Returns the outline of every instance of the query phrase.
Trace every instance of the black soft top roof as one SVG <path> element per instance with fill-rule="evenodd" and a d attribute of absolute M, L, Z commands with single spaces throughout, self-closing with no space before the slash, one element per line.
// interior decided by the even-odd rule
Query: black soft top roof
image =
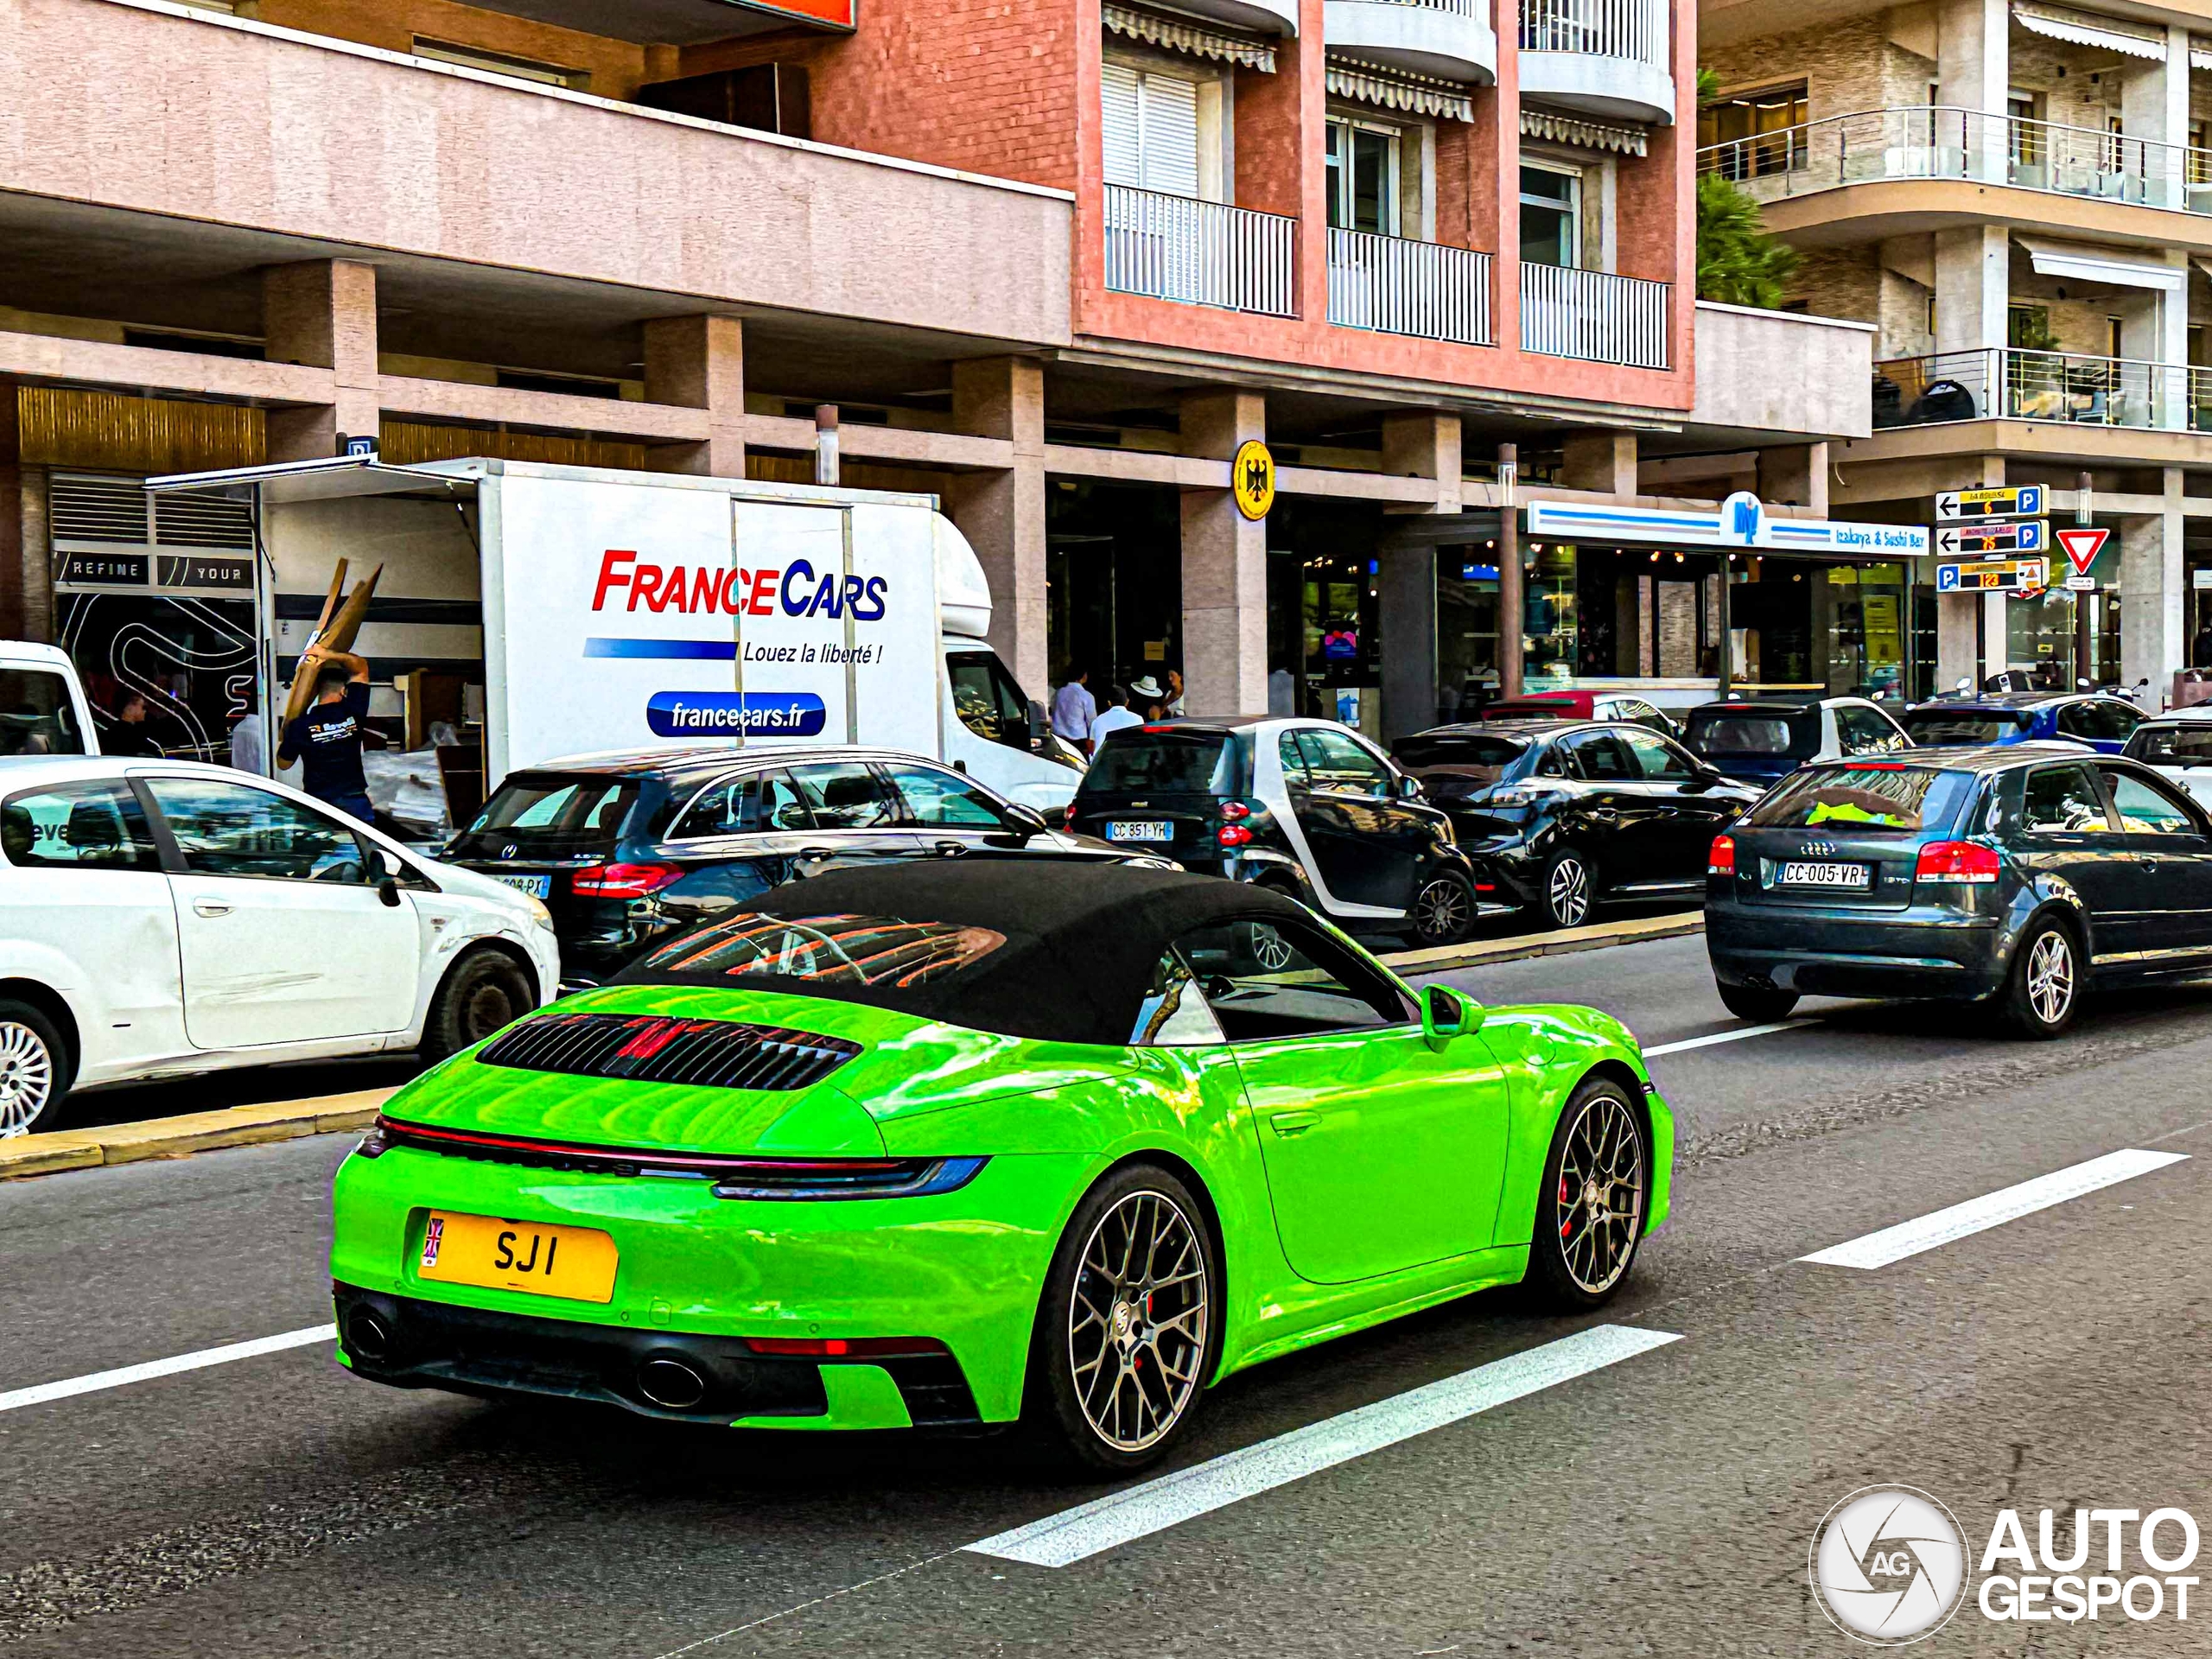
<path fill-rule="evenodd" d="M 1079 864 L 1035 857 L 893 865 L 833 872 L 773 888 L 732 913 L 655 947 L 612 983 L 709 985 L 736 989 L 775 989 L 871 1004 L 956 1025 L 1031 1039 L 1119 1045 L 1128 1042 L 1160 956 L 1181 935 L 1217 920 L 1249 918 L 1312 924 L 1311 912 L 1284 895 L 1216 877 L 1122 866 Z M 909 986 L 840 982 L 753 972 L 734 979 L 721 971 L 680 971 L 651 965 L 683 958 L 687 941 L 707 942 L 715 931 L 764 916 L 779 920 L 859 916 L 993 931 L 1005 942 L 963 965 Z"/>

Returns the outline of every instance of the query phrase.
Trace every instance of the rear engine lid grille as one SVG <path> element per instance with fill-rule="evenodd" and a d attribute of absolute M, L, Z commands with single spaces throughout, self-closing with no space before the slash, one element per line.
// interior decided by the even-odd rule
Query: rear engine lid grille
<path fill-rule="evenodd" d="M 786 1028 L 703 1019 L 595 1013 L 552 1014 L 525 1020 L 497 1038 L 476 1056 L 480 1064 L 537 1071 L 693 1086 L 778 1091 L 809 1088 L 863 1051 L 856 1043 Z"/>

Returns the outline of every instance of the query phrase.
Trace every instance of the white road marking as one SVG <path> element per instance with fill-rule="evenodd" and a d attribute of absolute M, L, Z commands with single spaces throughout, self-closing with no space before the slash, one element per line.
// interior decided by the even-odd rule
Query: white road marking
<path fill-rule="evenodd" d="M 1217 1509 L 1681 1339 L 1676 1334 L 1606 1325 L 1465 1371 L 969 1545 L 966 1550 L 1042 1567 L 1060 1567 Z"/>
<path fill-rule="evenodd" d="M 1820 1022 L 1811 1019 L 1796 1019 L 1783 1021 L 1733 1028 L 1694 1038 L 1645 1048 L 1642 1051 L 1647 1058 L 1796 1029 Z"/>
<path fill-rule="evenodd" d="M 2126 1148 L 2002 1190 L 1800 1258 L 1804 1262 L 1872 1270 L 2187 1159 L 2183 1154 Z"/>
<path fill-rule="evenodd" d="M 7 1411 L 204 1368 L 251 1358 L 337 1338 L 335 1324 L 327 1324 L 0 1394 L 0 1411 Z"/>

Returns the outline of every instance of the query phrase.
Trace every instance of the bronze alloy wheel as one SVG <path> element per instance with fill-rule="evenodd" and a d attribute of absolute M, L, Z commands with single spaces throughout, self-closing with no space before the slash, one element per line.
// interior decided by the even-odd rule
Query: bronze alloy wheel
<path fill-rule="evenodd" d="M 1211 1313 L 1204 1243 L 1176 1199 L 1147 1187 L 1123 1195 L 1101 1216 L 1084 1247 L 1067 1308 L 1066 1342 L 1071 1379 L 1084 1420 L 1098 1439 L 1119 1453 L 1141 1452 L 1171 1433 L 1184 1416 L 1199 1387 Z"/>

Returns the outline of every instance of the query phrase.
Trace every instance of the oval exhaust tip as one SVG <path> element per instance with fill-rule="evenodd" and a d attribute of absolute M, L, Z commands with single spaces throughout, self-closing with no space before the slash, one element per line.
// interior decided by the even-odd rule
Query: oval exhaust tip
<path fill-rule="evenodd" d="M 637 1370 L 636 1383 L 639 1395 L 650 1403 L 666 1410 L 682 1411 L 694 1408 L 704 1400 L 708 1389 L 705 1379 L 690 1363 L 664 1356 L 648 1360 Z"/>
<path fill-rule="evenodd" d="M 346 1328 L 346 1346 L 355 1357 L 374 1363 L 388 1360 L 393 1350 L 391 1332 L 381 1319 L 372 1313 L 365 1310 L 356 1312 L 349 1320 Z"/>

